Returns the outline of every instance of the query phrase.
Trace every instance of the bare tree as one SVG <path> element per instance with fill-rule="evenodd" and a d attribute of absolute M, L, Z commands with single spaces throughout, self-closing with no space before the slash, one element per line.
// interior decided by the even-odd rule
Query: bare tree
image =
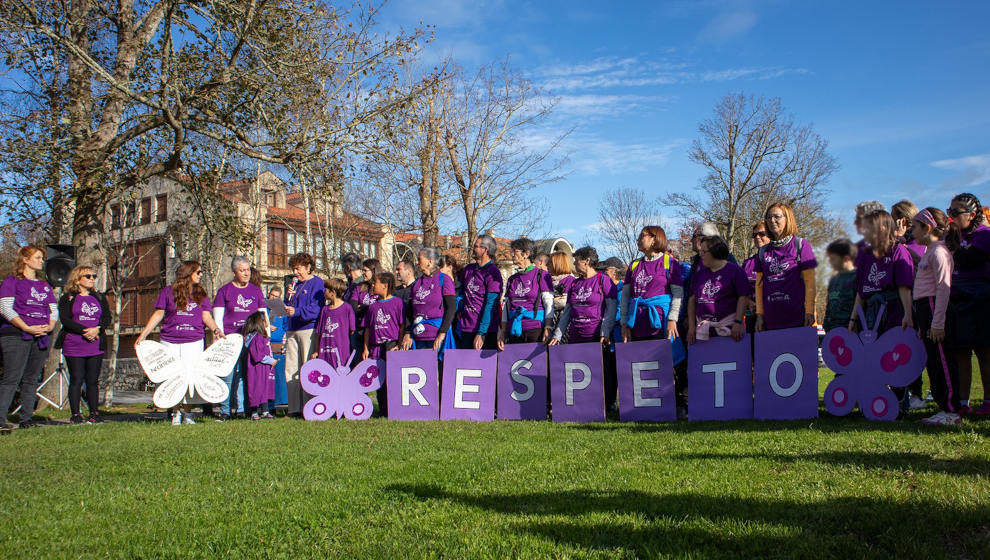
<path fill-rule="evenodd" d="M 622 188 L 606 191 L 599 200 L 598 215 L 599 220 L 593 229 L 606 248 L 614 252 L 626 262 L 631 262 L 638 254 L 637 236 L 643 227 L 649 225 L 662 225 L 659 201 L 648 196 L 643 190 L 634 188 Z"/>
<path fill-rule="evenodd" d="M 698 188 L 699 194 L 675 193 L 668 198 L 668 202 L 682 209 L 685 215 L 699 217 L 717 224 L 729 243 L 730 251 L 746 240 L 749 225 L 762 218 L 767 207 L 774 202 L 784 202 L 793 206 L 804 205 L 799 221 L 810 221 L 826 212 L 822 202 L 828 191 L 823 187 L 838 168 L 836 161 L 827 151 L 827 142 L 815 133 L 811 125 L 797 126 L 791 115 L 784 112 L 779 98 L 752 97 L 741 93 L 725 96 L 715 107 L 713 117 L 702 122 L 699 127 L 701 138 L 694 142 L 690 155 L 692 161 L 706 167 L 707 173 Z"/>
<path fill-rule="evenodd" d="M 85 0 L 70 3 L 27 0 L 0 3 L 0 44 L 9 65 L 18 72 L 31 73 L 30 57 L 41 58 L 49 48 L 57 53 L 56 71 L 65 76 L 64 120 L 67 128 L 67 168 L 71 171 L 72 239 L 79 245 L 97 225 L 92 220 L 121 185 L 106 179 L 118 151 L 139 144 L 123 185 L 139 185 L 148 178 L 182 168 L 183 158 L 197 139 L 209 145 L 226 147 L 258 160 L 281 165 L 324 151 L 329 142 L 343 149 L 366 150 L 376 143 L 364 135 L 367 123 L 403 103 L 412 93 L 395 88 L 394 67 L 412 53 L 422 32 L 388 38 L 375 27 L 376 6 L 339 10 L 325 1 L 301 3 L 291 0 L 217 0 L 207 3 L 179 0 L 100 2 Z M 321 105 L 322 126 L 296 127 L 293 113 L 308 100 Z"/>
<path fill-rule="evenodd" d="M 459 193 L 469 242 L 480 233 L 513 224 L 524 230 L 543 220 L 546 200 L 534 197 L 537 187 L 560 180 L 566 157 L 560 155 L 560 145 L 566 134 L 554 137 L 544 142 L 534 142 L 539 127 L 550 116 L 556 102 L 510 67 L 507 59 L 481 68 L 475 75 L 469 76 L 461 69 L 453 69 L 450 84 L 451 95 L 444 118 L 444 145 L 448 156 L 449 172 Z"/>

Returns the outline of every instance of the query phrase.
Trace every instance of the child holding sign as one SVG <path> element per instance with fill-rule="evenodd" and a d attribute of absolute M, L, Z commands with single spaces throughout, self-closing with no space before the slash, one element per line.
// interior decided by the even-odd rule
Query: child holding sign
<path fill-rule="evenodd" d="M 344 297 L 347 287 L 340 278 L 333 278 L 325 282 L 325 304 L 320 313 L 316 326 L 313 343 L 316 349 L 309 358 L 313 359 L 318 358 L 327 362 L 335 368 L 345 365 L 351 351 L 350 342 L 350 337 L 356 328 L 356 319 L 353 307 L 345 302 Z"/>
<path fill-rule="evenodd" d="M 371 303 L 365 316 L 364 325 L 364 348 L 362 354 L 362 359 L 384 359 L 387 352 L 395 349 L 403 334 L 404 316 L 404 307 L 403 302 L 400 298 L 393 296 L 395 285 L 395 278 L 393 274 L 388 272 L 378 272 L 371 281 L 373 293 L 377 298 L 376 302 Z M 387 415 L 387 393 L 386 386 L 384 382 L 378 392 L 379 409 L 382 415 Z"/>
<path fill-rule="evenodd" d="M 263 311 L 256 311 L 246 318 L 241 331 L 244 337 L 244 343 L 247 353 L 246 377 L 248 392 L 248 402 L 252 420 L 267 419 L 274 418 L 272 411 L 268 409 L 268 401 L 274 399 L 274 387 L 275 383 L 274 368 L 276 362 L 272 354 L 269 337 L 269 331 L 266 315 Z M 259 411 L 262 406 L 266 409 L 259 415 Z"/>

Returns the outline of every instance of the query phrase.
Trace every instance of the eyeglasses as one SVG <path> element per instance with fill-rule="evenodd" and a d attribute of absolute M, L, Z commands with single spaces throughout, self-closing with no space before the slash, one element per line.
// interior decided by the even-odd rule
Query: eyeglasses
<path fill-rule="evenodd" d="M 950 208 L 945 210 L 950 217 L 954 218 L 962 214 L 971 214 L 972 212 L 966 210 L 955 208 Z"/>
<path fill-rule="evenodd" d="M 765 231 L 758 231 L 753 233 L 752 237 L 755 239 L 759 237 L 767 237 L 767 232 Z"/>
<path fill-rule="evenodd" d="M 93 279 L 93 280 L 97 279 L 97 275 L 95 274 L 82 274 L 81 277 L 84 278 L 89 279 Z"/>
<path fill-rule="evenodd" d="M 769 218 L 773 220 L 781 220 L 785 219 L 786 216 L 783 214 L 773 214 L 769 215 Z"/>

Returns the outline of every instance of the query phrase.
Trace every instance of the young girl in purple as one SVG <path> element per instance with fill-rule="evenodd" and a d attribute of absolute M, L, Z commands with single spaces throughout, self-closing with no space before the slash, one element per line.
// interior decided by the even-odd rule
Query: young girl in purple
<path fill-rule="evenodd" d="M 765 214 L 765 225 L 771 241 L 758 251 L 755 270 L 757 274 L 755 296 L 757 311 L 755 331 L 773 330 L 815 325 L 816 286 L 814 273 L 817 263 L 811 243 L 797 236 L 797 225 L 792 209 L 785 204 L 775 203 L 768 208 Z"/>
<path fill-rule="evenodd" d="M 571 283 L 567 296 L 567 303 L 562 311 L 556 328 L 548 343 L 550 346 L 560 344 L 566 332 L 568 343 L 582 343 L 599 341 L 606 350 L 611 345 L 611 334 L 616 316 L 617 302 L 617 293 L 616 286 L 606 274 L 597 272 L 598 258 L 597 252 L 592 247 L 583 247 L 574 252 L 575 268 L 579 276 Z"/>
<path fill-rule="evenodd" d="M 241 333 L 244 337 L 244 343 L 246 350 L 246 380 L 248 388 L 248 402 L 252 420 L 269 419 L 274 418 L 272 411 L 268 409 L 268 402 L 275 399 L 275 386 L 274 367 L 276 362 L 271 350 L 267 317 L 263 311 L 257 311 L 246 318 Z"/>
<path fill-rule="evenodd" d="M 980 200 L 972 193 L 961 193 L 952 199 L 948 213 L 952 223 L 946 237 L 946 245 L 953 254 L 954 267 L 951 290 L 950 313 L 957 324 L 953 343 L 960 373 L 960 399 L 963 412 L 968 413 L 972 374 L 972 356 L 974 352 L 980 368 L 984 388 L 990 387 L 990 319 L 990 261 L 990 229 L 987 225 Z M 973 412 L 981 415 L 990 414 L 990 395 L 985 394 L 983 403 L 978 406 L 974 403 Z"/>
<path fill-rule="evenodd" d="M 637 242 L 639 250 L 645 254 L 643 258 L 634 260 L 627 269 L 619 304 L 623 342 L 659 338 L 675 339 L 678 335 L 677 322 L 684 293 L 683 289 L 681 267 L 677 260 L 667 252 L 668 242 L 665 232 L 660 226 L 646 226 L 640 232 Z"/>
<path fill-rule="evenodd" d="M 36 393 L 49 350 L 48 335 L 54 328 L 58 313 L 55 297 L 48 283 L 39 279 L 39 273 L 44 268 L 45 252 L 40 247 L 28 245 L 19 249 L 15 274 L 4 279 L 0 287 L 0 341 L 3 353 L 3 376 L 0 382 L 0 426 L 6 429 L 12 428 L 6 421 L 12 399 L 20 386 L 21 396 L 20 427 L 31 427 L 35 425 L 31 419 L 37 399 Z"/>
<path fill-rule="evenodd" d="M 861 328 L 877 329 L 878 335 L 898 325 L 906 328 L 913 328 L 913 319 L 911 290 L 914 273 L 913 260 L 907 248 L 896 240 L 893 218 L 885 210 L 878 210 L 864 216 L 862 221 L 869 248 L 857 254 L 855 287 L 857 293 L 848 329 L 855 332 Z M 859 325 L 858 307 L 863 307 L 868 325 Z"/>
<path fill-rule="evenodd" d="M 510 249 L 513 262 L 519 271 L 510 276 L 506 283 L 505 298 L 502 313 L 498 344 L 499 350 L 503 349 L 507 338 L 509 343 L 541 342 L 545 340 L 548 334 L 545 326 L 552 323 L 553 309 L 553 288 L 551 276 L 545 271 L 535 266 L 531 260 L 535 251 L 535 243 L 527 238 L 520 238 L 511 242 Z"/>
<path fill-rule="evenodd" d="M 438 352 L 454 341 L 447 339 L 456 313 L 456 293 L 453 279 L 438 269 L 437 262 L 440 257 L 439 251 L 432 248 L 421 248 L 418 255 L 418 265 L 422 275 L 413 282 L 410 288 L 409 301 L 406 311 L 406 320 L 409 327 L 402 338 L 401 349 L 406 350 L 413 348 L 419 349 L 430 348 Z"/>
<path fill-rule="evenodd" d="M 343 281 L 337 278 L 332 278 L 325 283 L 325 305 L 322 309 L 316 325 L 313 345 L 317 350 L 311 354 L 311 359 L 319 358 L 327 362 L 335 368 L 346 365 L 351 352 L 350 339 L 356 328 L 356 321 L 353 308 L 342 299 L 347 287 Z"/>
<path fill-rule="evenodd" d="M 196 261 L 184 261 L 177 269 L 173 283 L 162 290 L 155 304 L 155 309 L 144 328 L 135 341 L 135 348 L 161 323 L 160 337 L 162 345 L 169 349 L 182 361 L 188 363 L 194 362 L 204 352 L 204 325 L 212 330 L 215 337 L 223 338 L 225 335 L 215 322 L 210 312 L 210 301 L 200 282 L 203 273 L 200 264 Z M 203 401 L 196 396 L 184 400 L 181 410 L 175 410 L 172 420 L 172 425 L 189 424 L 196 424 L 191 415 L 191 403 Z"/>
<path fill-rule="evenodd" d="M 688 325 L 687 342 L 692 345 L 697 340 L 708 340 L 710 336 L 730 336 L 737 341 L 741 340 L 745 330 L 743 318 L 751 295 L 751 289 L 745 273 L 741 267 L 728 261 L 729 250 L 724 240 L 719 236 L 702 238 L 700 254 L 700 265 L 691 279 L 691 293 L 688 303 Z"/>
<path fill-rule="evenodd" d="M 392 295 L 395 285 L 395 278 L 393 274 L 388 272 L 381 272 L 376 275 L 372 281 L 373 292 L 379 300 L 369 306 L 365 319 L 364 349 L 362 353 L 362 359 L 386 359 L 386 353 L 395 349 L 403 334 L 404 314 L 404 305 L 402 299 Z M 376 391 L 380 414 L 387 417 L 387 387 L 383 378 L 381 388 Z"/>
<path fill-rule="evenodd" d="M 77 266 L 70 273 L 66 282 L 65 291 L 58 303 L 60 321 L 63 327 L 54 346 L 61 349 L 69 370 L 70 380 L 69 384 L 70 422 L 77 424 L 85 422 L 80 413 L 81 387 L 84 381 L 86 385 L 86 398 L 89 414 L 86 422 L 91 424 L 102 422 L 98 412 L 99 392 L 99 378 L 107 339 L 102 334 L 103 330 L 109 327 L 111 315 L 105 297 L 94 289 L 97 276 L 93 268 L 88 266 Z"/>

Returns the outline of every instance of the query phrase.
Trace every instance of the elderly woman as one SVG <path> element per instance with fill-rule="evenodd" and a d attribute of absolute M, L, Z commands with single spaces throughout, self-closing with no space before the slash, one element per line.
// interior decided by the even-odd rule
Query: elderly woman
<path fill-rule="evenodd" d="M 687 342 L 692 345 L 697 340 L 707 340 L 711 336 L 730 336 L 738 342 L 745 332 L 743 317 L 752 291 L 742 267 L 728 261 L 729 250 L 725 240 L 718 236 L 711 236 L 703 239 L 700 245 L 700 265 L 692 276 L 688 306 L 688 325 Z"/>
<path fill-rule="evenodd" d="M 421 275 L 411 284 L 409 292 L 409 302 L 406 307 L 407 323 L 412 326 L 405 332 L 400 345 L 401 350 L 430 348 L 442 355 L 442 350 L 453 345 L 451 328 L 457 311 L 456 295 L 454 281 L 450 276 L 440 271 L 438 263 L 443 257 L 436 248 L 421 248 L 418 254 L 418 265 Z"/>
<path fill-rule="evenodd" d="M 247 318 L 258 310 L 267 314 L 267 305 L 262 289 L 251 281 L 252 269 L 250 260 L 243 256 L 235 256 L 231 262 L 230 266 L 234 279 L 220 288 L 216 293 L 213 304 L 213 317 L 225 334 L 241 333 Z M 235 366 L 231 375 L 226 377 L 225 381 L 230 391 L 230 396 L 221 403 L 219 421 L 230 419 L 232 408 L 239 414 L 244 415 L 245 391 L 246 351 L 242 351 L 242 355 Z"/>
<path fill-rule="evenodd" d="M 765 224 L 771 241 L 759 249 L 755 268 L 757 276 L 755 289 L 757 308 L 756 331 L 783 329 L 804 326 L 813 326 L 815 322 L 815 278 L 814 273 L 817 263 L 810 242 L 797 236 L 797 226 L 792 209 L 785 204 L 777 203 L 770 206 L 765 213 Z"/>

